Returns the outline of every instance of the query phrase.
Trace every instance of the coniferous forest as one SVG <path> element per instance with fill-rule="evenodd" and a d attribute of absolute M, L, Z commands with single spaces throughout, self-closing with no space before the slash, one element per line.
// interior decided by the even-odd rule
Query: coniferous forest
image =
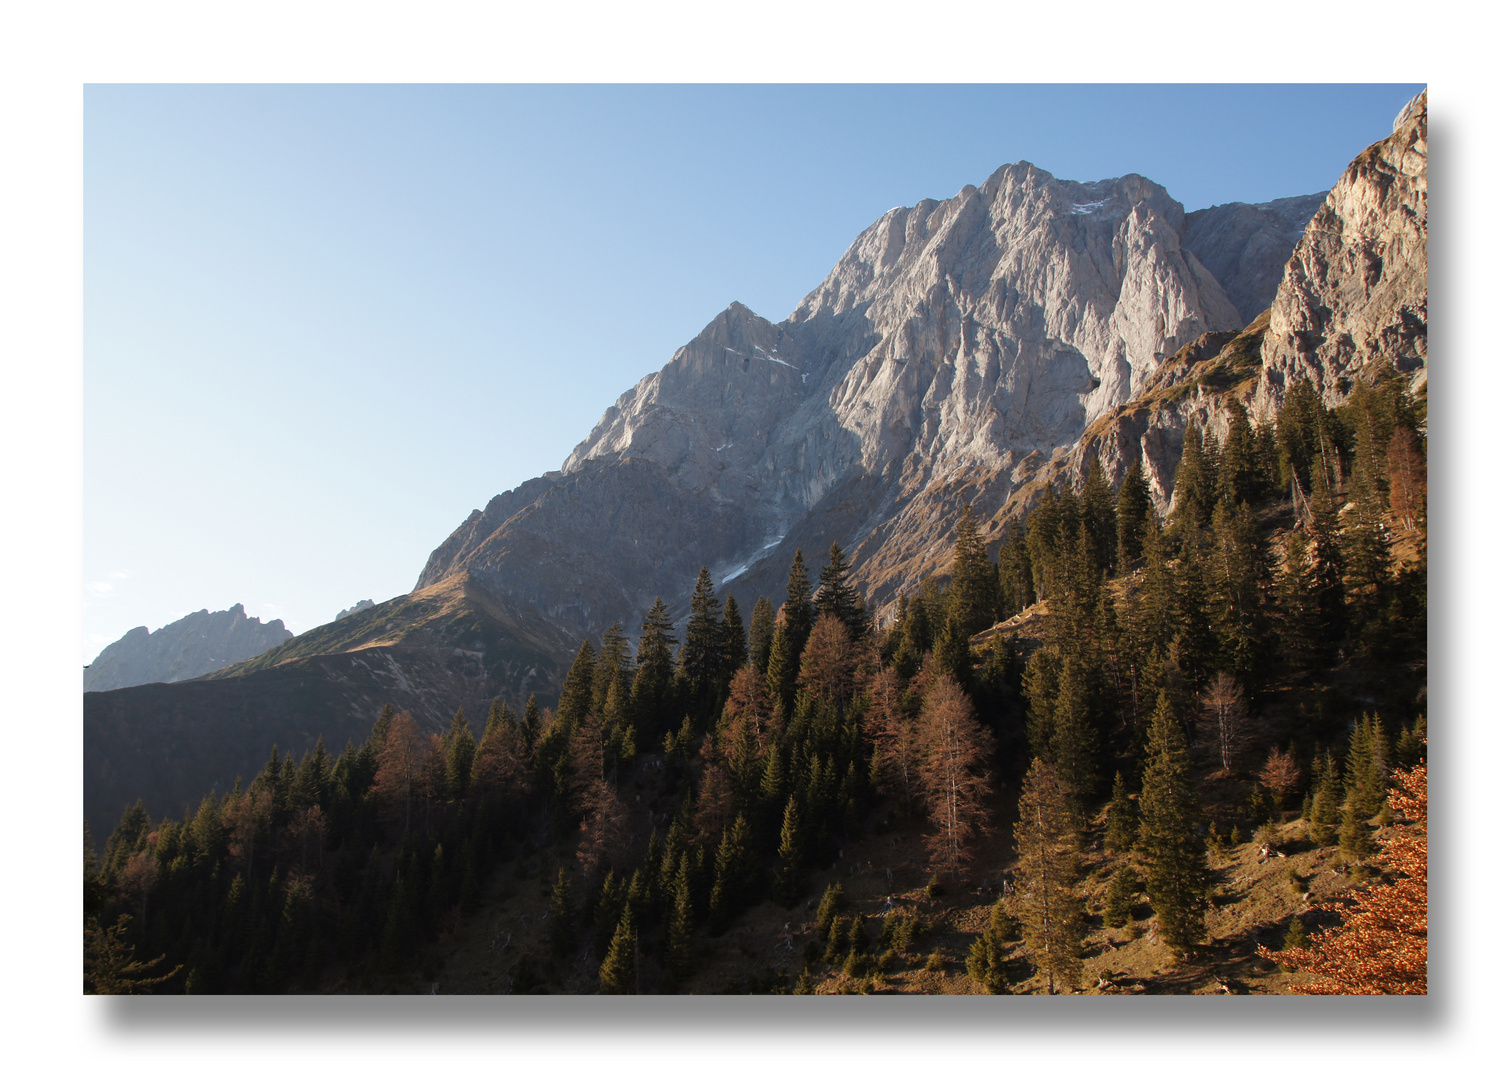
<path fill-rule="evenodd" d="M 1141 461 L 1115 486 L 1092 454 L 1075 482 L 1040 491 L 1024 515 L 986 522 L 960 507 L 950 571 L 904 599 L 883 626 L 851 582 L 847 552 L 793 553 L 786 592 L 741 611 L 704 570 L 690 586 L 690 616 L 679 630 L 659 599 L 636 630 L 615 625 L 580 646 L 554 708 L 494 706 L 486 718 L 457 715 L 446 733 L 425 733 L 407 713 L 383 709 L 362 745 L 316 746 L 297 760 L 272 746 L 262 772 L 174 820 L 151 820 L 138 801 L 100 847 L 85 834 L 84 988 L 98 993 L 465 992 L 1274 992 L 1425 992 L 1426 406 L 1382 374 L 1331 408 L 1303 382 L 1271 422 L 1256 424 L 1234 403 L 1220 426 L 1186 429 L 1169 514 L 1160 516 Z"/>

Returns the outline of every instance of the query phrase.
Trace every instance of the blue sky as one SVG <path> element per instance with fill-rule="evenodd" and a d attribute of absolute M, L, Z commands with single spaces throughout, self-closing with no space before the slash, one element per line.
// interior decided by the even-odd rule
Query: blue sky
<path fill-rule="evenodd" d="M 1162 184 L 1189 209 L 1327 190 L 1356 153 L 1382 136 L 1420 84 L 1305 86 L 86 86 L 83 98 L 84 661 L 136 624 L 156 628 L 192 610 L 244 603 L 248 613 L 306 631 L 363 597 L 381 601 L 410 589 L 428 554 L 475 506 L 562 461 L 611 402 L 737 299 L 774 321 L 786 316 L 868 224 L 892 206 L 950 196 L 1008 162 L 1026 159 L 1065 179 L 1094 180 L 1137 171 Z"/>

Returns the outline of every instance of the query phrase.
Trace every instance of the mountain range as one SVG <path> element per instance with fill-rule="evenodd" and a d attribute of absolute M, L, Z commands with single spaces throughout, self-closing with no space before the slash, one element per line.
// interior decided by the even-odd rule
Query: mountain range
<path fill-rule="evenodd" d="M 1188 212 L 1159 185 L 1138 175 L 1086 183 L 1061 180 L 1024 161 L 1005 166 L 951 198 L 891 209 L 856 238 L 823 282 L 780 324 L 733 303 L 659 369 L 622 395 L 561 466 L 475 509 L 431 554 L 411 594 L 363 609 L 195 682 L 85 694 L 86 812 L 102 830 L 138 794 L 157 815 L 260 767 L 272 740 L 297 755 L 322 733 L 330 747 L 362 735 L 385 700 L 437 730 L 461 706 L 476 720 L 490 697 L 550 699 L 578 643 L 618 621 L 634 640 L 642 615 L 660 595 L 680 617 L 700 567 L 748 613 L 759 595 L 780 599 L 795 549 L 817 564 L 836 541 L 854 561 L 853 579 L 880 618 L 930 575 L 946 572 L 960 507 L 972 503 L 989 542 L 1050 483 L 1080 483 L 1093 455 L 1114 484 L 1141 458 L 1158 508 L 1167 510 L 1187 422 L 1226 429 L 1231 401 L 1270 415 L 1296 381 L 1308 377 L 1331 403 L 1374 363 L 1392 363 L 1424 393 L 1426 377 L 1426 93 L 1405 107 L 1388 137 L 1363 151 L 1330 192 Z"/>

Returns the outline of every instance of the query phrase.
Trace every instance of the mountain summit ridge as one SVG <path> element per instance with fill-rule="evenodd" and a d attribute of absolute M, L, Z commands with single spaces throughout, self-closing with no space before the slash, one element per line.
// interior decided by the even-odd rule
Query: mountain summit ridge
<path fill-rule="evenodd" d="M 1090 182 L 1062 181 L 1028 162 L 1016 162 L 949 198 L 891 209 L 859 234 L 822 282 L 779 324 L 733 302 L 668 361 L 619 397 L 561 467 L 490 501 L 435 550 L 417 582 L 421 588 L 465 567 L 498 592 L 530 601 L 577 633 L 596 634 L 614 619 L 632 627 L 656 595 L 680 596 L 704 563 L 746 603 L 779 590 L 793 547 L 823 550 L 835 539 L 856 556 L 856 578 L 883 604 L 922 579 L 921 563 L 898 577 L 862 565 L 897 533 L 934 546 L 964 497 L 999 503 L 1033 476 L 1032 463 L 1074 443 L 1092 422 L 1138 394 L 1163 360 L 1205 333 L 1239 331 L 1245 322 L 1221 281 L 1183 240 L 1188 224 L 1214 211 L 1190 214 L 1159 185 L 1137 174 Z M 1315 195 L 1265 204 L 1239 216 L 1226 207 L 1228 252 L 1196 236 L 1248 297 L 1257 278 L 1277 283 L 1289 250 L 1275 250 L 1273 235 L 1300 231 L 1290 218 Z M 676 523 L 668 528 L 645 520 L 652 506 Z"/>

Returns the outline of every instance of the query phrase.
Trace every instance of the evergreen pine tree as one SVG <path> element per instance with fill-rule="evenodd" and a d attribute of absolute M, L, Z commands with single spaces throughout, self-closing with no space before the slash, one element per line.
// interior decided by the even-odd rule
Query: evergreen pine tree
<path fill-rule="evenodd" d="M 1053 734 L 1049 745 L 1057 782 L 1063 791 L 1071 814 L 1082 822 L 1100 782 L 1097 734 L 1092 719 L 1092 697 L 1089 674 L 1079 663 L 1071 662 L 1063 665 L 1058 682 L 1058 693 L 1054 709 Z"/>
<path fill-rule="evenodd" d="M 1366 823 L 1367 817 L 1362 808 L 1350 799 L 1344 807 L 1341 825 L 1338 835 L 1339 850 L 1347 857 L 1361 861 L 1379 850 L 1373 839 L 1371 831 Z"/>
<path fill-rule="evenodd" d="M 1214 479 L 1210 474 L 1209 462 L 1202 431 L 1192 419 L 1185 429 L 1181 459 L 1176 469 L 1173 499 L 1169 520 L 1171 530 L 1187 542 L 1196 536 L 1208 521 L 1215 500 Z"/>
<path fill-rule="evenodd" d="M 764 596 L 758 597 L 752 610 L 749 644 L 749 661 L 756 670 L 764 673 L 768 667 L 772 640 L 775 630 L 775 613 L 770 601 Z"/>
<path fill-rule="evenodd" d="M 474 760 L 477 752 L 477 744 L 462 709 L 458 708 L 445 741 L 447 757 L 446 766 L 446 777 L 448 794 L 453 799 L 460 799 L 466 792 L 471 777 Z"/>
<path fill-rule="evenodd" d="M 1137 838 L 1138 820 L 1137 809 L 1130 797 L 1120 771 L 1115 776 L 1107 812 L 1107 821 L 1104 839 L 1105 849 L 1111 853 L 1124 853 L 1132 850 Z"/>
<path fill-rule="evenodd" d="M 1386 795 L 1384 778 L 1387 773 L 1387 743 L 1377 715 L 1365 715 L 1354 726 L 1350 741 L 1347 765 L 1347 804 L 1356 808 L 1362 819 L 1370 818 L 1379 813 L 1385 802 Z"/>
<path fill-rule="evenodd" d="M 1166 695 L 1159 695 L 1150 728 L 1140 807 L 1141 817 L 1139 844 L 1149 896 L 1159 921 L 1160 937 L 1178 955 L 1186 955 L 1205 935 L 1204 911 L 1207 864 L 1205 846 L 1199 834 L 1200 818 L 1191 780 L 1184 732 Z"/>
<path fill-rule="evenodd" d="M 971 504 L 966 503 L 959 518 L 951 572 L 950 603 L 950 618 L 956 620 L 965 638 L 989 627 L 996 622 L 1001 608 L 1000 584 L 986 553 Z"/>
<path fill-rule="evenodd" d="M 1204 565 L 1211 624 L 1222 666 L 1246 685 L 1252 685 L 1265 664 L 1265 633 L 1263 598 L 1272 575 L 1267 542 L 1260 532 L 1253 512 L 1246 503 L 1235 504 L 1225 499 L 1214 510 L 1211 529 L 1212 546 Z"/>
<path fill-rule="evenodd" d="M 1010 985 L 1005 954 L 1005 947 L 1008 941 L 1007 926 L 1009 919 L 1004 903 L 999 902 L 992 907 L 986 928 L 971 945 L 966 962 L 967 972 L 976 983 L 991 994 L 1005 994 Z"/>
<path fill-rule="evenodd" d="M 858 639 L 866 630 L 864 608 L 853 585 L 849 581 L 850 565 L 841 547 L 835 542 L 831 547 L 828 562 L 820 573 L 820 582 L 814 602 L 815 613 L 819 615 L 826 613 L 836 616 L 847 628 L 852 638 Z"/>
<path fill-rule="evenodd" d="M 956 682 L 963 686 L 969 686 L 973 681 L 973 662 L 970 651 L 969 636 L 964 627 L 951 615 L 945 621 L 933 643 L 934 657 L 938 672 L 946 673 Z"/>
<path fill-rule="evenodd" d="M 599 972 L 601 992 L 608 994 L 629 994 L 637 992 L 637 934 L 629 906 L 626 902 Z"/>
<path fill-rule="evenodd" d="M 1134 458 L 1118 494 L 1116 509 L 1117 564 L 1119 572 L 1127 574 L 1140 565 L 1143 553 L 1143 540 L 1149 520 L 1153 517 L 1152 498 L 1140 456 Z"/>
<path fill-rule="evenodd" d="M 1309 831 L 1312 842 L 1322 846 L 1335 843 L 1337 839 L 1336 829 L 1341 817 L 1342 787 L 1332 755 L 1327 751 L 1319 763 L 1313 764 L 1312 771 L 1315 782 L 1311 796 L 1309 819 Z"/>
<path fill-rule="evenodd" d="M 794 792 L 788 799 L 782 822 L 778 852 L 781 862 L 773 882 L 772 897 L 776 902 L 789 909 L 794 906 L 802 894 L 801 869 L 803 858 L 803 832 L 797 796 Z"/>
<path fill-rule="evenodd" d="M 628 641 L 619 623 L 615 621 L 602 635 L 597 662 L 593 675 L 590 711 L 603 716 L 611 686 L 617 681 L 625 683 L 626 687 L 632 683 L 634 672 Z"/>
<path fill-rule="evenodd" d="M 790 716 L 795 701 L 800 659 L 796 646 L 796 639 L 783 619 L 777 623 L 770 647 L 766 678 L 767 693 L 771 701 L 773 710 L 783 718 Z"/>
<path fill-rule="evenodd" d="M 1055 979 L 1073 986 L 1078 979 L 1085 932 L 1082 910 L 1074 889 L 1079 875 L 1078 854 L 1079 838 L 1069 797 L 1054 766 L 1035 758 L 1025 778 L 1013 837 L 1019 856 L 1015 905 L 1028 952 L 1037 971 L 1047 979 L 1049 993 L 1055 993 Z"/>
<path fill-rule="evenodd" d="M 1138 879 L 1135 871 L 1130 866 L 1124 866 L 1116 872 L 1109 885 L 1104 910 L 1104 920 L 1107 927 L 1118 928 L 1125 926 L 1131 918 L 1133 901 L 1138 891 Z"/>
<path fill-rule="evenodd" d="M 636 658 L 637 668 L 631 691 L 631 711 L 636 728 L 644 734 L 655 736 L 667 729 L 674 720 L 675 713 L 669 709 L 673 667 L 672 648 L 677 642 L 671 633 L 672 623 L 664 602 L 657 596 L 645 617 Z"/>
<path fill-rule="evenodd" d="M 706 565 L 697 577 L 690 603 L 690 613 L 684 641 L 678 657 L 679 670 L 690 686 L 700 722 L 705 723 L 711 719 L 716 701 L 725 686 L 718 685 L 718 678 L 723 668 L 721 633 L 714 587 Z"/>
<path fill-rule="evenodd" d="M 742 814 L 723 832 L 715 860 L 715 875 L 709 902 L 709 930 L 715 937 L 727 929 L 730 920 L 752 902 L 758 883 L 758 865 L 755 860 L 749 826 Z"/>
<path fill-rule="evenodd" d="M 542 712 L 533 693 L 527 701 L 524 713 L 520 723 L 520 727 L 527 749 L 533 749 L 540 734 L 543 721 Z"/>
<path fill-rule="evenodd" d="M 786 600 L 781 609 L 780 616 L 792 646 L 792 656 L 799 659 L 816 618 L 812 597 L 813 590 L 806 569 L 801 550 L 795 552 L 789 575 Z"/>
<path fill-rule="evenodd" d="M 683 849 L 677 863 L 678 868 L 671 889 L 671 907 L 667 921 L 664 942 L 664 961 L 667 971 L 675 978 L 683 977 L 692 969 L 692 939 L 694 927 L 694 914 L 692 898 L 690 861 L 688 853 Z M 672 855 L 668 845 L 668 858 Z"/>
<path fill-rule="evenodd" d="M 1309 531 L 1311 543 L 1311 557 L 1305 584 L 1315 599 L 1323 648 L 1335 648 L 1346 627 L 1344 566 L 1335 506 L 1329 476 L 1322 457 L 1318 456 L 1312 463 L 1311 521 Z"/>
<path fill-rule="evenodd" d="M 1037 601 L 1033 586 L 1032 565 L 1027 545 L 1026 533 L 1020 518 L 1014 518 L 1008 523 L 1007 532 L 999 554 L 998 570 L 999 584 L 1003 599 L 1003 614 L 1010 617 Z"/>
<path fill-rule="evenodd" d="M 1228 434 L 1222 447 L 1217 481 L 1217 496 L 1235 508 L 1240 504 L 1257 505 L 1262 499 L 1264 486 L 1253 429 L 1246 410 L 1239 401 L 1228 399 Z"/>
<path fill-rule="evenodd" d="M 597 654 L 590 640 L 584 640 L 573 663 L 567 673 L 561 692 L 555 715 L 568 729 L 576 726 L 591 709 Z"/>
<path fill-rule="evenodd" d="M 1089 539 L 1093 567 L 1098 574 L 1111 574 L 1116 566 L 1118 525 L 1117 502 L 1096 454 L 1088 454 L 1085 479 L 1081 495 L 1082 515 Z"/>
<path fill-rule="evenodd" d="M 732 592 L 726 598 L 720 630 L 720 646 L 722 658 L 722 665 L 719 677 L 721 692 L 726 691 L 734 675 L 750 661 L 749 645 L 741 612 Z"/>

